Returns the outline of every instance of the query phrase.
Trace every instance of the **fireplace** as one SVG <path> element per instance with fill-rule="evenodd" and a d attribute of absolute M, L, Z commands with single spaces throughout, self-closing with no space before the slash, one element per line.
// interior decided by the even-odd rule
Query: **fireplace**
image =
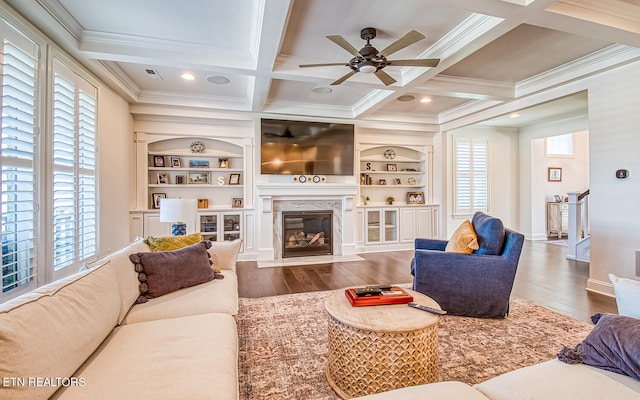
<path fill-rule="evenodd" d="M 293 257 L 328 255 L 333 254 L 332 247 L 332 227 L 333 213 L 331 210 L 325 211 L 312 211 L 282 211 L 282 258 Z"/>

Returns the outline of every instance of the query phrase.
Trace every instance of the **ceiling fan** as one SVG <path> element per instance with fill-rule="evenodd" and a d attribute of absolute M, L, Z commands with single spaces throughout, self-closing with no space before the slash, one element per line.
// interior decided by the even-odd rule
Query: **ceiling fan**
<path fill-rule="evenodd" d="M 301 68 L 331 66 L 338 66 L 343 65 L 351 68 L 350 72 L 330 84 L 332 85 L 339 85 L 358 72 L 367 73 L 374 73 L 386 87 L 397 81 L 383 70 L 386 66 L 405 66 L 434 67 L 438 65 L 440 59 L 419 59 L 397 60 L 387 60 L 388 56 L 404 48 L 425 38 L 425 36 L 418 32 L 413 30 L 391 44 L 381 51 L 379 51 L 370 44 L 370 40 L 376 37 L 376 29 L 370 27 L 361 29 L 361 38 L 366 41 L 365 46 L 359 51 L 340 35 L 331 35 L 326 37 L 354 56 L 348 63 L 303 64 L 298 66 Z"/>

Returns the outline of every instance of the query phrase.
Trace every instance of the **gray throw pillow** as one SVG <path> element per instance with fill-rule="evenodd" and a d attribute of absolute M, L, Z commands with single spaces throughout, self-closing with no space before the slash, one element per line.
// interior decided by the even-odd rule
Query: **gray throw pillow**
<path fill-rule="evenodd" d="M 557 354 L 559 360 L 569 364 L 581 363 L 602 369 L 629 376 L 640 381 L 640 320 L 614 314 L 596 314 L 591 318 L 596 325 L 587 337 L 573 349 L 565 347 Z"/>
<path fill-rule="evenodd" d="M 135 253 L 128 256 L 134 264 L 134 268 L 138 275 L 140 295 L 136 301 L 137 304 L 147 302 L 148 299 L 155 298 L 174 291 L 213 280 L 216 276 L 212 268 L 207 249 L 211 247 L 211 242 L 203 241 L 196 244 L 172 251 L 148 252 Z"/>

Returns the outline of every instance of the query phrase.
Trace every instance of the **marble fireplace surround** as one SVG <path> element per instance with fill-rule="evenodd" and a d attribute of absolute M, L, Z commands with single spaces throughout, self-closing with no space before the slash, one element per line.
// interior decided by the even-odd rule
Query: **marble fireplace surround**
<path fill-rule="evenodd" d="M 259 239 L 260 243 L 260 251 L 259 260 L 282 260 L 282 211 L 332 211 L 333 217 L 332 221 L 333 251 L 334 256 L 355 255 L 355 220 L 354 199 L 357 193 L 357 186 L 353 185 L 320 184 L 306 184 L 260 185 L 256 187 L 259 201 L 260 227 Z"/>

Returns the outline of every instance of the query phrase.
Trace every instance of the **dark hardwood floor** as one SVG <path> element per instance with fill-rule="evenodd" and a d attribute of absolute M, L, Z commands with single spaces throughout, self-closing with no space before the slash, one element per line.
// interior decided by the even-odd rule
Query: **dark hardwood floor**
<path fill-rule="evenodd" d="M 343 262 L 289 267 L 258 268 L 256 262 L 238 262 L 239 293 L 241 297 L 258 297 L 315 291 L 329 290 L 369 284 L 400 283 L 410 283 L 412 279 L 409 266 L 414 251 L 401 251 L 360 254 L 364 261 Z M 586 263 L 566 260 L 566 247 L 534 241 L 525 241 L 512 294 L 580 320 L 590 321 L 590 316 L 598 312 L 617 312 L 615 299 L 600 295 L 590 293 L 585 290 L 590 266 Z"/>

